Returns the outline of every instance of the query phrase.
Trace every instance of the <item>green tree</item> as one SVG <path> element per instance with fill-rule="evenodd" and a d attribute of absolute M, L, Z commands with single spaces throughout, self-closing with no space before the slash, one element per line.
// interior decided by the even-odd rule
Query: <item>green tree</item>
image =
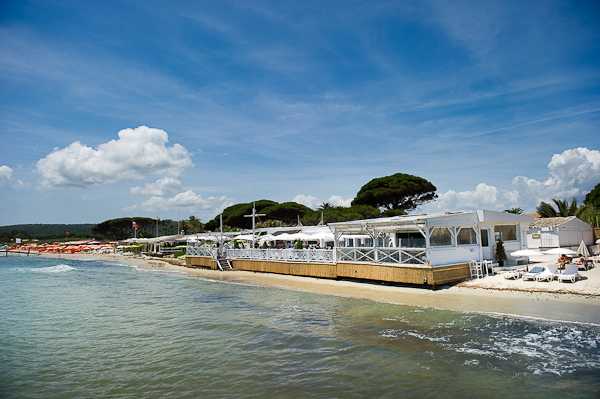
<path fill-rule="evenodd" d="M 141 238 L 146 237 L 154 237 L 156 233 L 156 219 L 141 217 L 130 217 L 126 218 L 109 219 L 95 226 L 92 230 L 93 235 L 97 238 L 111 240 L 121 240 L 135 236 L 134 235 L 132 224 L 135 221 L 138 227 L 137 237 Z M 159 235 L 172 235 L 177 234 L 177 222 L 167 219 L 159 221 Z"/>
<path fill-rule="evenodd" d="M 194 216 L 190 216 L 187 220 L 183 221 L 183 229 L 185 230 L 186 234 L 190 234 L 199 233 L 204 231 L 204 226 L 200 220 Z"/>
<path fill-rule="evenodd" d="M 294 202 L 282 202 L 284 203 L 275 204 L 262 209 L 262 213 L 266 214 L 266 218 L 269 220 L 278 220 L 285 224 L 290 225 L 295 225 L 299 216 L 302 218 L 306 214 L 314 211 L 304 205 Z"/>
<path fill-rule="evenodd" d="M 252 201 L 247 203 L 239 203 L 228 207 L 223 210 L 223 224 L 232 228 L 245 229 L 251 228 L 252 222 L 251 218 L 244 217 L 244 215 L 251 214 L 253 205 Z M 269 200 L 257 200 L 255 203 L 257 213 L 262 213 L 263 209 L 269 206 L 278 204 L 277 202 Z M 211 231 L 215 231 L 219 229 L 220 223 L 219 214 L 205 225 L 205 229 Z"/>
<path fill-rule="evenodd" d="M 572 199 L 571 204 L 566 200 L 556 199 L 552 199 L 554 206 L 552 204 L 542 201 L 536 209 L 538 214 L 543 218 L 554 217 L 558 217 L 577 216 L 579 209 L 576 199 Z"/>
<path fill-rule="evenodd" d="M 588 193 L 587 193 L 585 197 L 584 204 L 587 206 L 592 206 L 597 209 L 600 209 L 600 183 L 599 183 Z"/>
<path fill-rule="evenodd" d="M 525 211 L 521 208 L 517 208 L 519 207 L 515 208 L 506 209 L 505 212 L 508 213 L 519 215 L 523 214 L 524 212 Z"/>
<path fill-rule="evenodd" d="M 331 203 L 327 202 L 323 202 L 319 207 L 318 210 L 324 210 L 328 209 L 332 207 Z"/>
<path fill-rule="evenodd" d="M 329 223 L 353 220 L 368 219 L 379 217 L 381 214 L 378 208 L 366 205 L 357 205 L 349 207 L 332 207 L 322 210 L 313 211 L 306 213 L 302 219 L 302 223 L 305 225 L 315 225 L 319 223 L 321 216 L 321 212 L 323 212 L 323 217 L 324 223 Z"/>
<path fill-rule="evenodd" d="M 419 205 L 435 199 L 437 196 L 436 192 L 437 188 L 430 182 L 424 178 L 402 173 L 398 173 L 390 176 L 376 178 L 363 185 L 352 202 L 352 205 L 369 205 L 384 210 L 399 209 L 405 211 L 409 211 L 415 208 Z"/>

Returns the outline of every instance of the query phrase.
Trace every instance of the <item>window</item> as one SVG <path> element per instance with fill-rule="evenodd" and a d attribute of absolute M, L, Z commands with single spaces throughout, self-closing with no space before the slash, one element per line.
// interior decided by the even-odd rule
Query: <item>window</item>
<path fill-rule="evenodd" d="M 431 229 L 430 240 L 430 246 L 448 246 L 452 245 L 452 237 L 450 231 L 446 228 L 438 228 L 440 227 Z"/>
<path fill-rule="evenodd" d="M 481 239 L 482 247 L 489 247 L 489 238 L 488 234 L 489 234 L 487 229 L 482 229 L 481 232 Z"/>
<path fill-rule="evenodd" d="M 397 247 L 404 248 L 425 248 L 426 244 L 424 236 L 419 232 L 405 232 L 401 233 L 397 233 Z"/>
<path fill-rule="evenodd" d="M 497 241 L 499 238 L 503 241 L 517 241 L 517 229 L 516 225 L 498 225 L 494 226 L 494 230 Z"/>
<path fill-rule="evenodd" d="M 470 245 L 477 244 L 477 239 L 475 231 L 473 228 L 461 228 L 459 232 L 457 237 L 458 245 Z"/>
<path fill-rule="evenodd" d="M 372 247 L 373 245 L 373 239 L 371 238 L 366 238 L 364 241 L 364 246 L 367 247 Z"/>

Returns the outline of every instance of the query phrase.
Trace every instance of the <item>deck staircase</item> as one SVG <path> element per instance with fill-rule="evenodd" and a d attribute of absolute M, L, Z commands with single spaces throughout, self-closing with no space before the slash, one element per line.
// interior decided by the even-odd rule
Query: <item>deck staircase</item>
<path fill-rule="evenodd" d="M 216 258 L 216 262 L 219 269 L 220 270 L 222 271 L 233 270 L 233 268 L 228 258 L 221 256 L 219 256 Z"/>

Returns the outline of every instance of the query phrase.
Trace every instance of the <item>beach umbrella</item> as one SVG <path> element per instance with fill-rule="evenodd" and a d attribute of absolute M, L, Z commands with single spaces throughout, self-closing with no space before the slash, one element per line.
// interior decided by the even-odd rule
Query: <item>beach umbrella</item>
<path fill-rule="evenodd" d="M 514 257 L 526 257 L 539 256 L 543 256 L 544 254 L 538 250 L 532 249 L 524 249 L 513 252 L 509 254 Z"/>
<path fill-rule="evenodd" d="M 543 252 L 545 253 L 543 254 L 552 255 L 562 255 L 573 256 L 577 254 L 576 252 L 567 248 L 554 248 Z"/>
<path fill-rule="evenodd" d="M 577 250 L 577 254 L 578 254 L 584 257 L 589 257 L 590 255 L 589 251 L 584 241 L 582 240 Z"/>

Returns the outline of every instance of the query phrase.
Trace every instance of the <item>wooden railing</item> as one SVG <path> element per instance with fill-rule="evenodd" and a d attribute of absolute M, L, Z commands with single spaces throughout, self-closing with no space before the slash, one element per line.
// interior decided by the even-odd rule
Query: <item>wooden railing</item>
<path fill-rule="evenodd" d="M 334 259 L 333 250 L 325 249 L 226 249 L 226 254 L 227 258 L 232 259 L 272 260 L 291 261 L 295 261 L 311 263 L 334 263 Z"/>
<path fill-rule="evenodd" d="M 337 249 L 337 261 L 342 262 L 364 262 L 385 263 L 408 264 L 428 264 L 425 248 L 402 248 L 380 247 L 343 247 Z"/>

